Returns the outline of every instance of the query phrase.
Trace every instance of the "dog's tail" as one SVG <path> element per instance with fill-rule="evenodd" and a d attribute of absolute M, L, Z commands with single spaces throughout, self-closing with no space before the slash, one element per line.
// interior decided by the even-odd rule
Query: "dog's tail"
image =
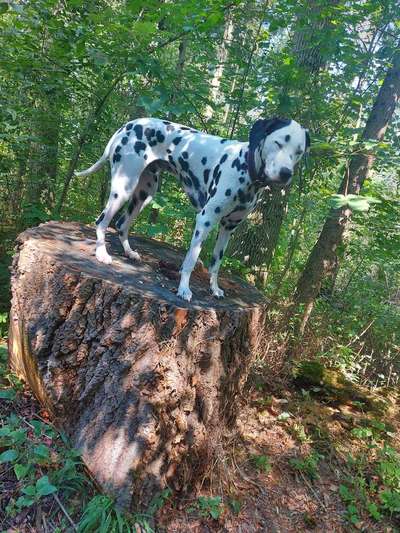
<path fill-rule="evenodd" d="M 90 167 L 88 169 L 78 172 L 75 171 L 74 174 L 79 177 L 82 176 L 86 176 L 91 174 L 99 170 L 104 164 L 108 158 L 108 154 L 105 151 L 99 160 Z"/>
<path fill-rule="evenodd" d="M 118 132 L 117 133 L 113 135 L 113 136 L 108 143 L 101 158 L 89 168 L 80 172 L 74 172 L 75 176 L 86 176 L 91 174 L 99 170 L 104 164 L 108 158 L 115 138 Z"/>

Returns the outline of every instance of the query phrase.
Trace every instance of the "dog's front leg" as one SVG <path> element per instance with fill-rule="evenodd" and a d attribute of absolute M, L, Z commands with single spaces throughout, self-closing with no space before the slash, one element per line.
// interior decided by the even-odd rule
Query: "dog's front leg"
<path fill-rule="evenodd" d="M 232 232 L 222 227 L 220 227 L 213 253 L 209 270 L 210 274 L 210 288 L 213 295 L 218 298 L 222 298 L 224 295 L 224 291 L 218 287 L 218 276 L 219 270 L 225 250 L 227 246 L 230 236 Z"/>
<path fill-rule="evenodd" d="M 207 213 L 203 214 L 198 214 L 196 218 L 196 226 L 192 237 L 191 244 L 181 268 L 181 276 L 178 291 L 178 296 L 186 301 L 190 301 L 192 297 L 192 293 L 189 287 L 190 277 L 200 254 L 202 243 L 207 237 L 213 225 L 211 221 L 207 217 Z"/>

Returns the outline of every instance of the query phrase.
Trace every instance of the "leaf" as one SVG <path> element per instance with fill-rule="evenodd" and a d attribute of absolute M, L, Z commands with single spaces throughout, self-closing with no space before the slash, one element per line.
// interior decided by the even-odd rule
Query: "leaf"
<path fill-rule="evenodd" d="M 0 464 L 14 461 L 18 456 L 18 452 L 17 451 L 13 449 L 9 449 L 0 454 Z"/>
<path fill-rule="evenodd" d="M 17 500 L 16 502 L 16 506 L 20 508 L 25 507 L 27 507 L 33 504 L 35 500 L 32 498 L 28 498 L 24 496 L 20 496 Z"/>
<path fill-rule="evenodd" d="M 27 495 L 30 496 L 35 496 L 36 492 L 35 487 L 32 485 L 30 485 L 23 488 L 22 487 L 22 492 Z"/>
<path fill-rule="evenodd" d="M 17 480 L 21 480 L 27 474 L 30 469 L 30 465 L 23 465 L 18 463 L 14 465 L 14 472 L 17 478 Z"/>
<path fill-rule="evenodd" d="M 15 399 L 16 395 L 16 391 L 13 389 L 6 389 L 0 391 L 0 399 L 9 400 L 7 401 L 12 401 Z"/>
<path fill-rule="evenodd" d="M 36 490 L 38 495 L 40 496 L 44 496 L 57 492 L 58 488 L 53 485 L 49 482 L 48 476 L 43 476 L 43 477 L 36 481 Z"/>
<path fill-rule="evenodd" d="M 35 459 L 39 459 L 40 461 L 44 461 L 49 459 L 50 457 L 50 452 L 48 447 L 43 444 L 39 444 L 39 445 L 34 447 L 33 451 L 35 456 Z"/>

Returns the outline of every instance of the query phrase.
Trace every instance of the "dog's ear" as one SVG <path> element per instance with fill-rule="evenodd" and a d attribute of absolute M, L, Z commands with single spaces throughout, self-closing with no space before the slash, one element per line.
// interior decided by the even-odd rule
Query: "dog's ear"
<path fill-rule="evenodd" d="M 268 123 L 272 120 L 268 119 L 258 119 L 253 125 L 250 131 L 249 136 L 249 146 L 254 149 L 260 142 L 265 135 L 265 133 Z"/>
<path fill-rule="evenodd" d="M 260 119 L 255 122 L 252 127 L 250 131 L 249 138 L 249 143 L 250 147 L 255 148 L 260 142 L 263 138 L 269 135 L 275 131 L 279 129 L 288 126 L 292 120 L 275 117 L 270 119 Z"/>
<path fill-rule="evenodd" d="M 310 151 L 310 146 L 311 142 L 310 137 L 309 130 L 306 129 L 305 132 L 305 151 L 308 152 Z"/>

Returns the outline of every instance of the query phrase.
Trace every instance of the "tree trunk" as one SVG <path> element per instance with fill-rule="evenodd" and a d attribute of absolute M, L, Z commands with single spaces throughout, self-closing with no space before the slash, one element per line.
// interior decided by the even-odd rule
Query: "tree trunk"
<path fill-rule="evenodd" d="M 231 245 L 235 255 L 241 258 L 248 257 L 247 263 L 253 267 L 259 287 L 265 285 L 269 268 L 270 268 L 279 239 L 281 228 L 287 212 L 290 189 L 274 186 L 258 205 L 254 219 L 262 220 L 262 224 L 253 225 L 251 217 L 238 228 Z M 280 89 L 280 102 L 276 111 L 277 116 L 287 116 L 288 111 L 292 113 L 297 110 L 288 110 L 286 105 L 287 95 L 296 90 L 302 94 L 309 92 L 314 84 L 320 70 L 326 66 L 327 60 L 321 54 L 320 45 L 316 43 L 317 38 L 327 40 L 327 34 L 332 27 L 331 18 L 320 14 L 322 8 L 326 9 L 325 5 L 312 0 L 303 17 L 297 21 L 298 26 L 291 40 L 291 50 L 299 66 L 305 70 L 311 79 L 308 87 L 300 86 L 296 88 L 290 80 L 291 86 L 284 85 Z M 332 5 L 337 4 L 339 0 L 333 0 Z M 333 11 L 331 16 L 336 15 Z"/>
<path fill-rule="evenodd" d="M 156 492 L 168 485 L 177 489 L 185 489 L 197 482 L 212 465 L 213 451 L 235 419 L 239 395 L 258 347 L 265 316 L 265 299 L 254 288 L 239 280 L 220 279 L 228 298 L 215 301 L 209 294 L 207 275 L 201 270 L 194 272 L 192 286 L 195 297 L 193 305 L 182 301 L 174 294 L 183 254 L 169 246 L 149 239 L 134 237 L 135 246 L 143 256 L 143 263 L 131 263 L 122 256 L 116 232 L 109 232 L 114 261 L 111 266 L 98 263 L 94 258 L 95 237 L 93 228 L 75 223 L 51 222 L 26 231 L 19 236 L 17 252 L 13 263 L 9 345 L 11 367 L 30 385 L 37 396 L 83 454 L 83 459 L 100 484 L 124 506 L 147 505 Z"/>
<path fill-rule="evenodd" d="M 220 88 L 226 60 L 228 55 L 228 48 L 232 39 L 233 27 L 233 19 L 228 15 L 225 25 L 223 37 L 221 42 L 217 50 L 217 61 L 212 80 L 211 81 L 211 89 L 209 99 L 214 104 L 218 103 L 219 101 Z M 209 120 L 213 117 L 214 109 L 212 106 L 208 105 L 205 110 L 204 115 L 205 120 Z"/>
<path fill-rule="evenodd" d="M 344 207 L 340 209 L 331 209 L 317 242 L 313 248 L 297 285 L 295 300 L 297 304 L 305 304 L 305 312 L 301 328 L 303 331 L 310 314 L 316 297 L 319 293 L 323 279 L 334 271 L 337 261 L 338 248 L 342 244 L 345 231 L 348 226 L 351 215 L 351 209 Z M 361 139 L 362 141 L 371 140 L 381 141 L 392 118 L 395 108 L 400 96 L 400 53 L 397 49 L 392 66 L 388 71 L 383 84 L 380 89 L 365 127 Z M 360 150 L 351 158 L 349 167 L 339 189 L 339 194 L 359 194 L 363 184 L 369 173 L 376 156 L 370 152 Z"/>

